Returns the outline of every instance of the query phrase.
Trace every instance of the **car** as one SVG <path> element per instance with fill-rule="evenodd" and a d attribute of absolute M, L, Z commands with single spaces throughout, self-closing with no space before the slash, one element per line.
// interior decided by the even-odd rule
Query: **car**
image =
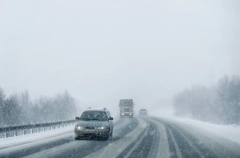
<path fill-rule="evenodd" d="M 147 110 L 145 109 L 140 109 L 139 114 L 141 116 L 147 116 Z"/>
<path fill-rule="evenodd" d="M 112 138 L 114 124 L 113 123 L 113 118 L 110 113 L 106 108 L 100 109 L 95 109 L 89 108 L 82 113 L 81 117 L 76 117 L 76 120 L 78 120 L 77 124 L 76 124 L 74 132 L 75 132 L 75 138 L 76 140 L 83 137 L 87 137 L 96 136 L 105 140 L 108 140 L 111 136 Z"/>

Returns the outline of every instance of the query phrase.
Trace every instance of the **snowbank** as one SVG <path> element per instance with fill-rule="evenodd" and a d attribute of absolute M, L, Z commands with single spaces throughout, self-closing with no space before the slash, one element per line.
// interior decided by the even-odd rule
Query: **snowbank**
<path fill-rule="evenodd" d="M 214 124 L 197 120 L 192 119 L 188 118 L 184 118 L 172 116 L 164 116 L 161 118 L 169 119 L 167 120 L 173 121 L 177 123 L 183 123 L 192 126 L 192 127 L 201 129 L 212 133 L 216 135 L 227 139 L 240 144 L 240 125 L 222 125 Z"/>
<path fill-rule="evenodd" d="M 57 136 L 68 133 L 73 133 L 75 125 L 72 125 L 70 126 L 58 129 L 51 130 L 32 134 L 25 135 L 13 137 L 5 138 L 1 138 L 0 141 L 0 149 L 6 148 L 22 144 L 24 144 L 36 141 L 41 140 L 52 137 Z"/>

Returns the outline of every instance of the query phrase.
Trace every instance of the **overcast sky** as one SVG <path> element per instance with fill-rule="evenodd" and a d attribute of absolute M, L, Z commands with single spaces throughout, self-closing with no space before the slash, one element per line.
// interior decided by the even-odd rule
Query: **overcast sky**
<path fill-rule="evenodd" d="M 53 95 L 66 89 L 80 102 L 87 105 L 100 106 L 117 106 L 119 99 L 124 98 L 133 98 L 139 107 L 148 106 L 160 106 L 168 104 L 174 94 L 194 84 L 209 85 L 217 82 L 220 77 L 227 75 L 239 74 L 240 60 L 240 0 L 181 0 L 121 0 L 117 1 L 109 0 L 27 0 L 23 1 L 15 0 L 0 0 L 0 85 L 8 95 L 12 93 L 28 90 L 33 99 L 42 95 Z"/>

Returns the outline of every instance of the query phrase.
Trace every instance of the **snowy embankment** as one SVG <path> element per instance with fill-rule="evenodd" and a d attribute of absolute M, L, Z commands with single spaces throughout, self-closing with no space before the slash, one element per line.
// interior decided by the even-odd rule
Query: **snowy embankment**
<path fill-rule="evenodd" d="M 59 128 L 52 130 L 36 133 L 25 135 L 13 137 L 5 138 L 1 138 L 0 141 L 0 149 L 1 149 L 18 145 L 29 143 L 36 141 L 45 139 L 61 135 L 69 133 L 73 133 L 75 125 L 71 125 L 63 128 Z"/>
<path fill-rule="evenodd" d="M 162 116 L 161 118 L 177 123 L 182 124 L 188 125 L 188 126 L 198 130 L 201 131 L 206 131 L 211 133 L 219 137 L 221 137 L 240 144 L 240 125 L 221 125 L 205 122 L 188 118 L 184 118 L 172 116 Z M 154 115 L 155 116 L 159 117 L 160 116 Z"/>

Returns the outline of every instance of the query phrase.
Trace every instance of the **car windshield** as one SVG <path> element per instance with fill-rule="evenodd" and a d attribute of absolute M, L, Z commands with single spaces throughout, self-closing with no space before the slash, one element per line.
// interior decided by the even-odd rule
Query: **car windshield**
<path fill-rule="evenodd" d="M 106 112 L 102 111 L 84 111 L 86 112 L 82 112 L 84 113 L 82 114 L 80 119 L 82 120 L 89 121 L 93 120 L 100 121 L 107 121 L 107 116 Z"/>

